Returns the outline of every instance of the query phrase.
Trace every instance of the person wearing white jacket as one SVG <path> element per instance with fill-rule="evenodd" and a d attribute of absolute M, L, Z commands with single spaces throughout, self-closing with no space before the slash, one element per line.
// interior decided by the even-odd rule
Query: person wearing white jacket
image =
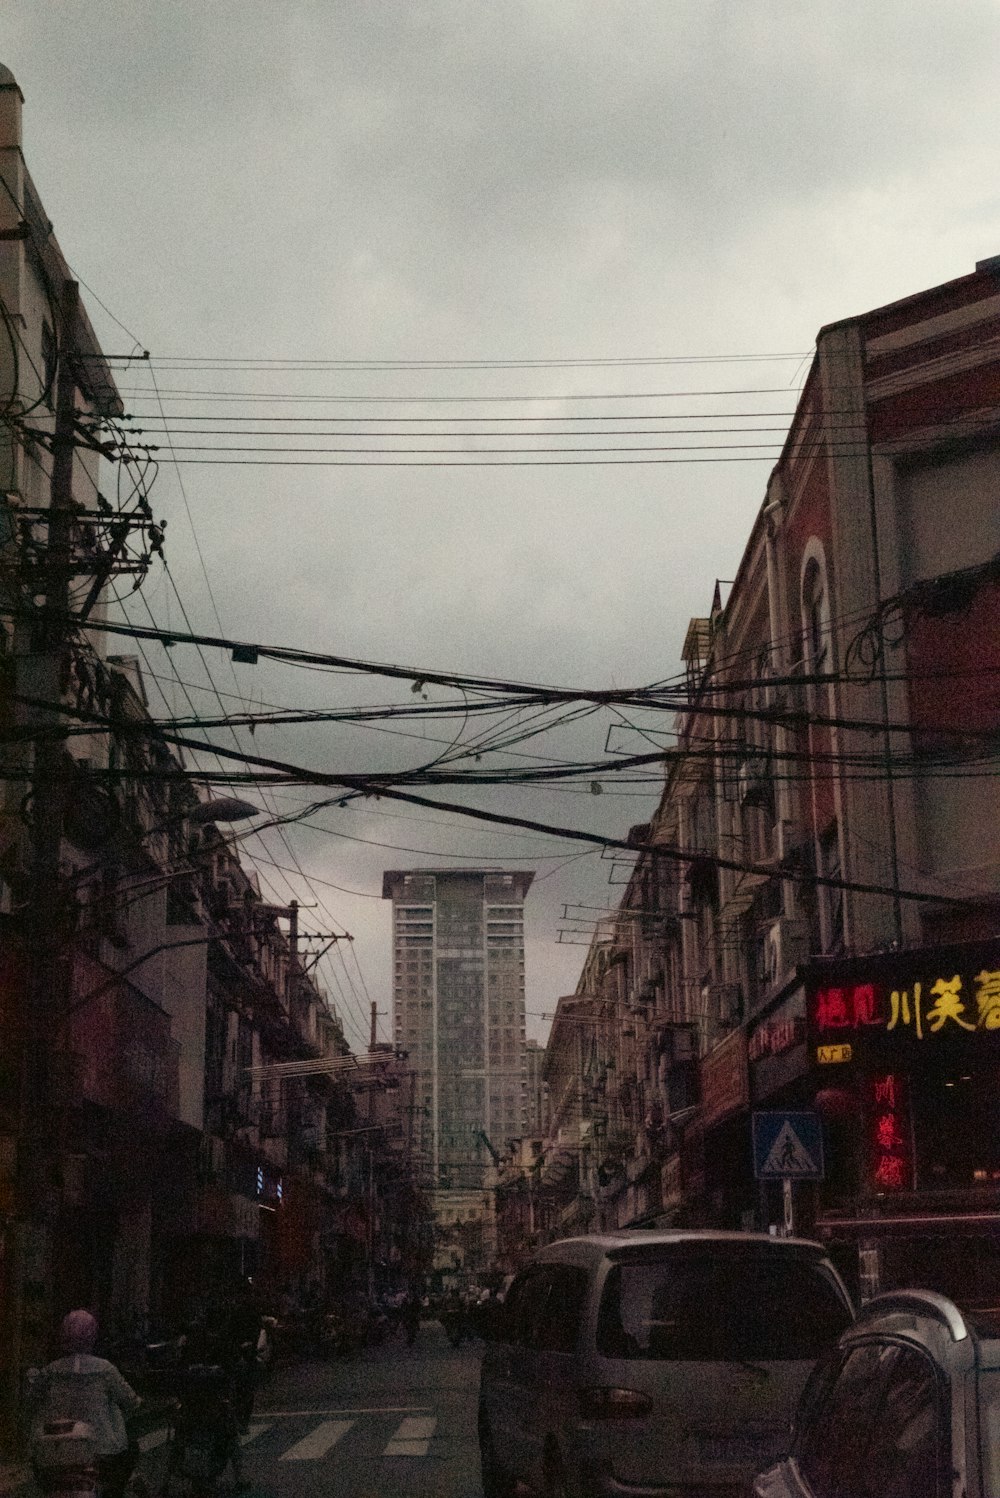
<path fill-rule="evenodd" d="M 98 1478 L 105 1498 L 122 1498 L 137 1456 L 129 1441 L 125 1420 L 138 1409 L 142 1401 L 112 1362 L 92 1354 L 99 1330 L 95 1318 L 86 1310 L 73 1310 L 64 1319 L 59 1333 L 64 1354 L 41 1370 L 36 1386 L 37 1405 L 32 1434 L 38 1434 L 46 1422 L 69 1419 L 86 1422 L 93 1432 L 98 1460 Z"/>

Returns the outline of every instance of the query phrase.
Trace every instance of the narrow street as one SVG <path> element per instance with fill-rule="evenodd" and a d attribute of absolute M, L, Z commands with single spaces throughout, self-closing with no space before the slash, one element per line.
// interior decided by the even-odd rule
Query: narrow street
<path fill-rule="evenodd" d="M 413 1349 L 396 1339 L 350 1360 L 306 1360 L 275 1369 L 258 1394 L 255 1417 L 244 1440 L 245 1467 L 253 1498 L 407 1498 L 480 1498 L 476 1413 L 481 1344 L 473 1342 L 452 1350 L 438 1322 L 426 1322 Z M 145 1439 L 144 1472 L 155 1491 L 166 1457 L 165 1433 L 155 1432 Z"/>

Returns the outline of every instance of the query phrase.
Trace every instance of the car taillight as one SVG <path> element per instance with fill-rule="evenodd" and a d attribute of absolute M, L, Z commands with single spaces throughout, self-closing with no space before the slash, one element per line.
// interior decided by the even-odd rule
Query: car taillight
<path fill-rule="evenodd" d="M 631 1420 L 642 1418 L 649 1414 L 653 1404 L 649 1397 L 638 1391 L 617 1387 L 592 1387 L 579 1391 L 579 1402 L 582 1415 L 587 1419 L 604 1421 Z"/>

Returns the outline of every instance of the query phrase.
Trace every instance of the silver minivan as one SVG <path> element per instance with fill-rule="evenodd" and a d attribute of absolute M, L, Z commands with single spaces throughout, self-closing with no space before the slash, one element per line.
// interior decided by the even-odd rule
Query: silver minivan
<path fill-rule="evenodd" d="M 691 1230 L 627 1231 L 570 1239 L 544 1247 L 514 1279 L 502 1307 L 487 1330 L 478 1415 L 484 1498 L 511 1498 L 517 1482 L 551 1498 L 687 1498 L 740 1493 L 759 1470 L 786 1452 L 798 1397 L 817 1357 L 853 1321 L 854 1311 L 844 1284 L 819 1243 L 754 1234 Z"/>

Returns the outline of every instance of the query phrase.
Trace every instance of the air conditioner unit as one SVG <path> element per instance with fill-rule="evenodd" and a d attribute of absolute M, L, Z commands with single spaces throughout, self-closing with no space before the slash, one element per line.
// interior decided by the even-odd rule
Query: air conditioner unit
<path fill-rule="evenodd" d="M 767 930 L 763 946 L 761 980 L 764 989 L 775 987 L 801 962 L 805 960 L 807 941 L 802 923 L 783 918 L 774 922 Z"/>
<path fill-rule="evenodd" d="M 754 757 L 743 762 L 738 773 L 738 786 L 739 802 L 742 807 L 757 807 L 770 809 L 773 804 L 773 785 L 769 761 L 762 757 Z"/>
<path fill-rule="evenodd" d="M 716 1021 L 723 1028 L 734 1028 L 743 1021 L 743 999 L 741 987 L 736 983 L 717 983 L 708 985 L 708 1018 Z"/>
<path fill-rule="evenodd" d="M 693 1060 L 697 1058 L 697 1039 L 696 1026 L 689 1024 L 680 1024 L 673 1027 L 671 1032 L 672 1038 L 672 1057 L 675 1062 Z"/>

